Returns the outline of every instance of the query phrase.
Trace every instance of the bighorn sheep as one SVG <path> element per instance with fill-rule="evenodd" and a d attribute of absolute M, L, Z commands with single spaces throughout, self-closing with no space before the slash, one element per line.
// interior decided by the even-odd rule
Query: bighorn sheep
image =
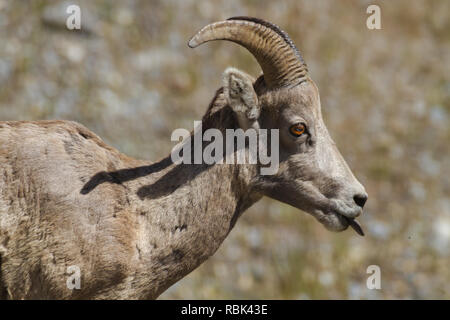
<path fill-rule="evenodd" d="M 361 212 L 367 197 L 364 187 L 357 181 L 340 154 L 323 123 L 318 91 L 299 52 L 287 34 L 274 24 L 255 18 L 235 17 L 225 21 L 213 23 L 200 30 L 189 42 L 190 48 L 214 40 L 230 40 L 248 49 L 260 64 L 263 74 L 256 80 L 243 72 L 230 68 L 224 72 L 224 86 L 217 91 L 202 121 L 203 128 L 258 128 L 279 129 L 279 171 L 273 175 L 259 175 L 260 164 L 231 165 L 223 164 L 174 164 L 169 156 L 156 163 L 133 159 L 108 146 L 96 135 L 81 125 L 70 121 L 0 121 L 0 297 L 8 299 L 154 299 L 174 283 L 196 268 L 216 251 L 243 212 L 262 197 L 266 196 L 282 201 L 311 214 L 327 228 L 334 231 L 342 231 L 350 225 L 360 234 L 361 229 L 355 219 Z M 78 266 L 81 273 L 81 288 L 70 290 L 66 284 L 69 266 Z"/>

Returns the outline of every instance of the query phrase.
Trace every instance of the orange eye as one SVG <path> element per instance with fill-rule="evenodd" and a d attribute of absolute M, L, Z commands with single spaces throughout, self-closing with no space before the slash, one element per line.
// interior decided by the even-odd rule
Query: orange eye
<path fill-rule="evenodd" d="M 299 124 L 292 125 L 290 128 L 290 133 L 295 136 L 298 137 L 302 135 L 305 131 L 305 129 L 306 129 L 304 124 L 299 123 Z"/>

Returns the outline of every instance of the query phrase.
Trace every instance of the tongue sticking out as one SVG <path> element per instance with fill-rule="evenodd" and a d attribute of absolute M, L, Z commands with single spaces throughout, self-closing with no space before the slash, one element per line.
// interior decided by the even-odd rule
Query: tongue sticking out
<path fill-rule="evenodd" d="M 363 230 L 359 222 L 354 219 L 345 217 L 349 224 L 355 231 L 357 233 L 361 236 L 363 236 L 365 235 Z"/>

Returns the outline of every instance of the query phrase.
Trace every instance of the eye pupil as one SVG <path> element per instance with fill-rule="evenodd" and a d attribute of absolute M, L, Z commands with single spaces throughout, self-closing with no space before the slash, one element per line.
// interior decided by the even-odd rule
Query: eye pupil
<path fill-rule="evenodd" d="M 302 135 L 305 131 L 305 126 L 302 124 L 297 124 L 290 127 L 290 131 L 293 135 L 298 137 L 298 136 Z"/>

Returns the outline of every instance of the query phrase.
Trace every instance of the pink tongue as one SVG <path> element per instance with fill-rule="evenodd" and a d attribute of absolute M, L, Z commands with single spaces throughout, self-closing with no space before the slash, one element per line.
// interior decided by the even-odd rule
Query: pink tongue
<path fill-rule="evenodd" d="M 348 218 L 346 218 L 349 224 L 355 231 L 357 233 L 361 236 L 363 236 L 365 235 L 363 230 L 359 222 L 354 219 Z"/>

